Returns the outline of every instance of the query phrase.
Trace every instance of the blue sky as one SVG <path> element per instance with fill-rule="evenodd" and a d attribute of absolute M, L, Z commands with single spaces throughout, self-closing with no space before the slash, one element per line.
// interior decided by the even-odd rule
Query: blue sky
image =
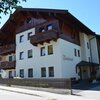
<path fill-rule="evenodd" d="M 97 33 L 98 34 L 100 34 L 100 0 L 27 0 L 27 2 L 26 3 L 22 2 L 20 5 L 23 7 L 30 8 L 47 8 L 58 9 L 62 9 L 67 10 L 72 14 L 83 23 L 93 31 Z M 9 17 L 9 15 L 6 15 L 6 16 L 2 14 L 1 13 L 2 19 L 0 19 L 1 24 L 0 25 L 1 28 L 2 26 L 6 21 Z"/>

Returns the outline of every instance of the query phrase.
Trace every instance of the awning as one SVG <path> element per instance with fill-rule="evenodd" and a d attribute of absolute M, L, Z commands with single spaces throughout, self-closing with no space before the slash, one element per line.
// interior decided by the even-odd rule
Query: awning
<path fill-rule="evenodd" d="M 95 66 L 99 66 L 100 64 L 94 63 L 92 62 L 83 61 L 79 62 L 76 66 L 78 67 L 85 66 L 91 66 L 89 67 Z"/>
<path fill-rule="evenodd" d="M 80 67 L 78 68 L 87 67 L 85 68 L 90 67 L 95 67 L 99 68 L 100 64 L 94 63 L 92 62 L 83 61 L 79 62 L 76 66 L 76 74 L 77 72 L 77 68 Z"/>

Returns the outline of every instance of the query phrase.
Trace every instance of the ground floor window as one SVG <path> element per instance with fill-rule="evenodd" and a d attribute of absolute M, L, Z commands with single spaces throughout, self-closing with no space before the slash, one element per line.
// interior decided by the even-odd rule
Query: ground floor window
<path fill-rule="evenodd" d="M 41 69 L 41 77 L 46 77 L 46 68 L 44 67 L 42 68 Z"/>
<path fill-rule="evenodd" d="M 49 76 L 50 77 L 54 77 L 54 67 L 50 67 L 48 68 Z"/>
<path fill-rule="evenodd" d="M 33 77 L 33 69 L 31 68 L 32 69 L 28 69 L 28 77 Z"/>
<path fill-rule="evenodd" d="M 9 78 L 13 78 L 12 73 L 12 71 L 9 71 Z"/>
<path fill-rule="evenodd" d="M 24 69 L 20 69 L 20 77 L 24 78 Z"/>

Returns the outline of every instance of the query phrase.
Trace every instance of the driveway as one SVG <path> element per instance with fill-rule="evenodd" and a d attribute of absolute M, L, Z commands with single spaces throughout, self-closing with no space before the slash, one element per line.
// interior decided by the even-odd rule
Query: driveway
<path fill-rule="evenodd" d="M 91 99 L 95 99 L 100 100 L 100 86 L 97 86 L 88 90 L 82 91 L 75 94 L 78 96 L 79 96 Z"/>
<path fill-rule="evenodd" d="M 73 87 L 73 95 L 76 95 L 77 96 L 86 98 L 91 99 L 95 99 L 100 100 L 100 83 L 90 83 L 82 82 L 79 84 L 74 84 Z"/>
<path fill-rule="evenodd" d="M 75 94 L 79 92 L 85 91 L 86 90 L 90 90 L 94 88 L 95 87 L 100 86 L 100 82 L 98 83 L 92 83 L 84 81 L 80 81 L 82 82 L 76 84 L 72 84 L 73 95 L 74 94 Z M 98 90 L 100 90 L 99 88 Z M 97 89 L 96 88 L 96 90 L 97 90 Z"/>

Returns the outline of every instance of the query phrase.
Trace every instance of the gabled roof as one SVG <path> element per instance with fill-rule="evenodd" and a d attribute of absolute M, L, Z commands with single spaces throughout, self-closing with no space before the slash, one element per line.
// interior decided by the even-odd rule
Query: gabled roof
<path fill-rule="evenodd" d="M 3 26 L 2 25 L 1 31 L 6 34 L 7 33 L 8 35 L 8 32 L 5 32 L 5 28 L 13 26 L 11 27 L 13 27 L 12 30 L 15 30 L 16 28 L 17 27 L 13 25 L 10 23 L 14 23 L 14 20 L 17 16 L 18 18 L 19 12 L 20 14 L 24 12 L 35 13 L 39 14 L 40 13 L 44 13 L 51 14 L 52 12 L 53 16 L 59 17 L 60 15 L 63 20 L 63 22 L 70 20 L 72 23 L 72 25 L 76 27 L 76 26 L 82 31 L 88 34 L 96 35 L 95 34 L 95 33 L 82 23 L 70 13 L 69 14 L 68 10 L 64 10 L 52 9 L 48 9 L 34 8 L 21 8 L 19 9 L 18 9 L 14 12 Z"/>

